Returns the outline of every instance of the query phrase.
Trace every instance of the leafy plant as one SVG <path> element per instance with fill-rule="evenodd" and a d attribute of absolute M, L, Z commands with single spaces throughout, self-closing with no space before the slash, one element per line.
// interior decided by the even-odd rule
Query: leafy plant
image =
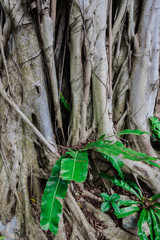
<path fill-rule="evenodd" d="M 68 112 L 70 112 L 71 111 L 70 106 L 68 102 L 64 97 L 60 91 L 60 100 L 61 102 Z"/>
<path fill-rule="evenodd" d="M 150 119 L 149 117 L 151 129 L 153 137 L 157 139 L 157 141 L 159 141 L 160 143 L 160 122 L 157 118 L 153 116 L 154 117 L 150 117 Z"/>
<path fill-rule="evenodd" d="M 151 240 L 156 240 L 160 239 L 160 203 L 156 202 L 155 201 L 160 198 L 160 194 L 152 196 L 151 198 L 147 198 L 142 196 L 142 193 L 140 189 L 137 185 L 137 184 L 131 181 L 125 181 L 121 179 L 120 180 L 115 177 L 112 177 L 104 173 L 99 174 L 105 178 L 110 180 L 117 186 L 129 191 L 130 193 L 135 195 L 137 197 L 137 201 L 128 199 L 124 200 L 119 198 L 119 200 L 116 204 L 117 208 L 113 208 L 115 209 L 114 215 L 115 214 L 118 219 L 126 217 L 133 214 L 134 213 L 139 212 L 138 229 L 138 234 L 141 240 L 146 240 L 148 239 L 143 229 L 143 225 L 146 221 L 148 223 L 150 230 L 150 234 Z M 101 206 L 101 211 L 104 212 L 109 210 L 109 208 L 105 207 L 105 201 Z M 102 194 L 99 194 L 104 198 L 106 195 L 108 200 L 110 198 L 104 192 L 102 196 Z"/>
<path fill-rule="evenodd" d="M 46 230 L 50 229 L 56 236 L 58 230 L 58 226 L 60 218 L 62 211 L 62 205 L 60 201 L 66 197 L 68 185 L 70 181 L 84 182 L 86 180 L 88 171 L 88 155 L 87 151 L 92 150 L 98 152 L 105 158 L 110 162 L 117 171 L 120 177 L 123 179 L 123 174 L 121 169 L 124 165 L 122 161 L 119 157 L 120 154 L 124 158 L 136 161 L 144 161 L 153 163 L 152 160 L 158 159 L 153 157 L 148 157 L 146 154 L 137 152 L 125 147 L 121 142 L 117 141 L 114 143 L 106 138 L 104 134 L 97 141 L 89 143 L 84 148 L 77 151 L 69 149 L 65 155 L 61 156 L 57 162 L 52 169 L 50 177 L 47 182 L 44 192 L 41 205 L 41 213 L 40 224 L 42 229 Z M 133 134 L 140 135 L 146 133 L 139 130 L 125 130 L 117 135 Z M 117 199 L 114 194 L 109 201 L 114 208 L 114 209 L 118 208 L 116 204 Z M 123 184 L 120 181 L 119 184 Z M 116 181 L 115 179 L 111 181 Z M 106 205 L 106 207 L 110 205 Z"/>
<path fill-rule="evenodd" d="M 6 237 L 2 236 L 1 235 L 0 240 L 5 239 L 5 238 Z"/>
<path fill-rule="evenodd" d="M 102 195 L 100 196 L 106 200 L 102 203 L 101 208 L 101 212 L 105 212 L 109 210 L 111 206 L 113 207 L 116 212 L 120 212 L 119 207 L 116 202 L 120 199 L 120 195 L 115 193 L 110 196 L 106 193 L 102 193 L 99 195 Z"/>

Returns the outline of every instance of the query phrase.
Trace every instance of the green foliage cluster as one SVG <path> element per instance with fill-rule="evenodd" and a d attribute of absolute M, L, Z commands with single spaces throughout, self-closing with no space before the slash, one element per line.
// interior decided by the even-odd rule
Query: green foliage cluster
<path fill-rule="evenodd" d="M 143 153 L 139 153 L 129 148 L 127 148 L 119 141 L 113 142 L 107 139 L 104 134 L 97 141 L 88 143 L 83 149 L 76 151 L 69 149 L 65 155 L 61 156 L 53 168 L 49 179 L 47 182 L 44 192 L 41 205 L 41 215 L 40 224 L 43 230 L 51 230 L 55 234 L 57 234 L 60 217 L 62 212 L 62 208 L 61 199 L 66 198 L 67 188 L 70 181 L 84 182 L 86 180 L 88 171 L 88 155 L 87 151 L 92 150 L 98 152 L 105 158 L 110 162 L 117 171 L 119 176 L 123 179 L 123 174 L 121 169 L 124 165 L 122 161 L 119 157 L 120 154 L 122 158 L 138 161 L 142 161 L 142 160 L 151 164 L 156 164 L 151 160 L 155 160 L 158 158 L 150 157 Z M 140 135 L 146 133 L 139 130 L 130 130 L 126 129 L 117 135 L 133 134 Z M 112 206 L 116 207 L 117 195 L 112 195 L 109 201 Z M 111 179 L 115 182 L 116 180 Z"/>
<path fill-rule="evenodd" d="M 153 116 L 154 117 L 151 117 L 149 118 L 150 122 L 151 129 L 153 137 L 157 139 L 158 142 L 160 142 L 160 122 L 157 118 Z"/>
<path fill-rule="evenodd" d="M 138 224 L 138 234 L 141 240 L 146 240 L 148 239 L 143 229 L 143 225 L 146 221 L 147 222 L 150 230 L 150 236 L 151 240 L 159 240 L 160 238 L 160 203 L 156 202 L 156 200 L 160 198 L 160 194 L 154 196 L 150 198 L 143 197 L 141 190 L 137 185 L 135 182 L 129 181 L 125 181 L 124 178 L 119 180 L 115 177 L 112 177 L 104 173 L 99 174 L 106 179 L 110 179 L 115 185 L 124 189 L 135 195 L 137 197 L 137 201 L 131 200 L 130 199 L 122 200 L 120 199 L 120 195 L 116 194 L 114 194 L 111 196 L 105 193 L 101 193 L 100 195 L 104 198 L 104 201 L 101 206 L 101 211 L 104 212 L 108 211 L 110 208 L 110 202 L 115 211 L 114 214 L 115 214 L 117 218 L 123 218 L 133 214 L 134 213 L 139 212 L 140 214 Z"/>

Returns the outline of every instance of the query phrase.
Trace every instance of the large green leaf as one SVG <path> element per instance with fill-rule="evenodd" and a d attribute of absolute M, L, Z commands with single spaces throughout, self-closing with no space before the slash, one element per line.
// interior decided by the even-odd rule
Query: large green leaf
<path fill-rule="evenodd" d="M 151 214 L 153 221 L 153 227 L 155 235 L 155 240 L 159 240 L 160 238 L 160 223 L 154 211 L 152 210 L 154 209 L 150 209 Z"/>
<path fill-rule="evenodd" d="M 66 154 L 71 156 L 67 157 L 66 157 L 62 159 L 61 166 L 61 171 L 60 173 L 63 180 L 73 180 L 79 182 L 84 182 L 86 179 L 88 171 L 88 156 L 87 151 L 71 151 L 66 153 Z"/>
<path fill-rule="evenodd" d="M 148 239 L 145 232 L 143 230 L 143 223 L 148 221 L 148 211 L 144 208 L 141 212 L 140 217 L 138 223 L 138 236 L 139 236 L 141 240 L 148 240 Z"/>
<path fill-rule="evenodd" d="M 133 214 L 134 213 L 139 211 L 140 209 L 137 207 L 130 206 L 130 207 L 121 208 L 120 211 L 120 213 L 115 212 L 114 214 L 118 217 L 116 218 L 123 218 Z"/>
<path fill-rule="evenodd" d="M 134 130 L 128 129 L 126 129 L 122 131 L 115 135 L 121 135 L 132 134 L 136 135 L 149 134 L 148 132 L 142 131 L 138 129 Z"/>
<path fill-rule="evenodd" d="M 130 206 L 135 204 L 139 204 L 139 202 L 137 201 L 132 200 L 128 199 L 125 200 L 121 199 L 118 201 L 118 206 L 122 206 L 122 205 L 126 206 Z"/>
<path fill-rule="evenodd" d="M 51 172 L 50 178 L 48 179 L 43 195 L 41 206 L 41 213 L 40 224 L 42 228 L 42 229 L 47 230 L 49 229 L 51 231 L 55 234 L 57 234 L 58 229 L 58 225 L 62 211 L 62 206 L 58 199 L 57 198 L 63 199 L 66 196 L 68 184 L 68 181 L 64 181 L 64 180 L 60 178 L 61 161 L 64 157 L 61 157 L 54 166 Z"/>

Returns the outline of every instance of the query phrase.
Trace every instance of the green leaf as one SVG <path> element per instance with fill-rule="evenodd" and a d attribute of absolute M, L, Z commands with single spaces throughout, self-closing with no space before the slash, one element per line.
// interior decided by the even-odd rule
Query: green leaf
<path fill-rule="evenodd" d="M 139 204 L 140 202 L 128 199 L 126 199 L 126 200 L 120 199 L 118 203 L 118 206 L 122 206 L 122 205 L 126 206 L 130 206 L 135 204 Z"/>
<path fill-rule="evenodd" d="M 153 227 L 153 223 L 152 218 L 150 210 L 148 213 L 148 225 L 150 229 L 150 236 L 151 240 L 154 240 L 154 234 Z"/>
<path fill-rule="evenodd" d="M 84 149 L 85 150 L 91 149 L 102 146 L 105 147 L 106 144 L 104 142 L 101 138 L 97 140 L 98 141 L 88 143 Z"/>
<path fill-rule="evenodd" d="M 137 196 L 141 201 L 142 199 L 139 195 L 135 190 L 135 189 L 131 187 L 128 183 L 122 180 L 117 179 L 116 177 L 111 176 L 107 175 L 109 174 L 103 173 L 101 171 L 100 176 L 106 179 L 110 179 L 116 186 L 121 187 L 126 190 Z"/>
<path fill-rule="evenodd" d="M 160 198 L 160 194 L 159 194 L 152 196 L 149 200 L 152 202 Z"/>
<path fill-rule="evenodd" d="M 71 156 L 71 157 L 72 158 L 68 157 L 62 159 L 61 167 L 61 171 L 60 173 L 63 180 L 73 180 L 79 182 L 84 182 L 86 179 L 88 171 L 88 156 L 87 151 L 73 151 L 71 152 L 70 152 L 65 153 Z"/>
<path fill-rule="evenodd" d="M 144 161 L 147 162 L 149 164 L 154 166 L 160 169 L 160 165 L 157 163 L 150 161 Z"/>
<path fill-rule="evenodd" d="M 121 211 L 119 207 L 115 202 L 113 199 L 111 202 L 112 207 L 113 207 L 116 213 L 120 213 Z"/>
<path fill-rule="evenodd" d="M 2 236 L 1 235 L 0 240 L 5 239 L 5 238 L 6 237 Z"/>
<path fill-rule="evenodd" d="M 58 229 L 58 225 L 62 211 L 62 206 L 58 199 L 56 198 L 61 198 L 61 199 L 65 198 L 67 191 L 68 183 L 70 182 L 62 180 L 60 177 L 61 161 L 63 158 L 62 156 L 56 163 L 53 168 L 51 172 L 51 174 L 47 182 L 43 195 L 41 206 L 41 213 L 40 224 L 43 230 L 48 230 L 48 229 L 55 234 L 57 234 Z"/>
<path fill-rule="evenodd" d="M 115 156 L 119 156 L 121 154 L 122 157 L 126 159 L 137 161 L 142 161 L 157 160 L 158 158 L 148 156 L 144 153 L 140 153 L 133 150 L 129 148 L 126 148 L 123 144 L 118 141 L 117 141 L 114 143 L 102 142 L 104 141 L 100 140 L 94 143 L 90 143 L 90 145 L 86 148 L 84 149 L 89 149 L 94 148 L 94 151 L 100 152 L 102 154 Z"/>
<path fill-rule="evenodd" d="M 123 218 L 133 214 L 134 213 L 139 211 L 140 209 L 137 207 L 129 206 L 131 207 L 122 208 L 120 209 L 120 213 L 115 212 L 114 214 L 116 215 L 118 219 L 121 218 Z"/>
<path fill-rule="evenodd" d="M 99 175 L 104 178 L 107 179 L 111 179 L 109 180 L 114 179 L 114 177 L 107 174 L 108 173 L 100 172 Z"/>
<path fill-rule="evenodd" d="M 153 137 L 155 137 L 159 143 L 160 141 L 160 122 L 157 118 L 153 116 L 154 117 L 150 117 L 150 119 L 149 117 L 151 129 Z"/>
<path fill-rule="evenodd" d="M 120 158 L 115 156 L 103 154 L 102 152 L 102 156 L 108 160 L 110 163 L 111 161 L 111 163 L 116 170 L 117 170 L 118 174 L 121 178 L 123 178 L 123 174 L 121 170 L 121 167 L 125 166 L 124 165 L 124 164 L 120 159 Z"/>
<path fill-rule="evenodd" d="M 110 203 L 105 201 L 105 203 L 104 201 L 101 205 L 101 212 L 105 212 L 109 210 L 110 208 Z"/>
<path fill-rule="evenodd" d="M 160 209 L 155 208 L 154 211 L 160 222 Z"/>
<path fill-rule="evenodd" d="M 115 193 L 111 195 L 111 201 L 115 201 L 115 202 L 119 200 L 120 199 L 120 195 Z"/>
<path fill-rule="evenodd" d="M 138 197 L 141 201 L 142 200 L 138 193 L 126 182 L 122 181 L 124 180 L 119 180 L 114 177 L 114 178 L 111 179 L 112 183 L 114 183 L 116 186 L 121 187 L 126 190 Z"/>
<path fill-rule="evenodd" d="M 155 203 L 151 206 L 155 206 L 159 208 L 160 208 L 160 203 L 156 203 L 158 202 Z"/>
<path fill-rule="evenodd" d="M 61 102 L 68 112 L 71 112 L 70 106 L 66 99 L 64 97 L 60 91 L 60 100 Z"/>
<path fill-rule="evenodd" d="M 151 214 L 153 222 L 153 227 L 155 235 L 155 240 L 159 240 L 160 238 L 160 224 L 159 220 L 158 220 L 156 215 L 154 211 L 152 210 L 154 209 L 150 209 Z"/>
<path fill-rule="evenodd" d="M 138 223 L 138 236 L 139 236 L 141 240 L 148 240 L 148 239 L 145 232 L 143 230 L 143 223 L 148 221 L 148 211 L 145 209 L 144 208 L 141 212 L 140 217 Z"/>
<path fill-rule="evenodd" d="M 142 194 L 141 190 L 136 183 L 130 180 L 125 181 L 133 188 L 137 191 L 139 192 L 139 194 L 141 197 L 142 199 Z"/>
<path fill-rule="evenodd" d="M 149 134 L 148 132 L 142 131 L 138 129 L 134 130 L 128 129 L 126 129 L 122 131 L 115 135 L 121 135 L 132 134 L 136 135 Z"/>
<path fill-rule="evenodd" d="M 101 193 L 100 196 L 106 200 L 109 201 L 111 200 L 111 197 L 106 193 Z"/>

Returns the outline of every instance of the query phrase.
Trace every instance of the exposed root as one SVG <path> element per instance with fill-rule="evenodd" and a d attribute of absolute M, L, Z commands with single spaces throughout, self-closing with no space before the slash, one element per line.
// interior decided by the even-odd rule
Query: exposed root
<path fill-rule="evenodd" d="M 96 240 L 96 234 L 95 230 L 88 222 L 80 208 L 77 204 L 75 200 L 70 191 L 68 191 L 67 196 L 65 200 L 65 202 L 69 209 L 70 214 L 70 218 L 71 218 L 73 222 L 76 221 L 80 227 L 81 231 L 81 235 L 86 237 L 84 238 L 90 240 Z"/>

